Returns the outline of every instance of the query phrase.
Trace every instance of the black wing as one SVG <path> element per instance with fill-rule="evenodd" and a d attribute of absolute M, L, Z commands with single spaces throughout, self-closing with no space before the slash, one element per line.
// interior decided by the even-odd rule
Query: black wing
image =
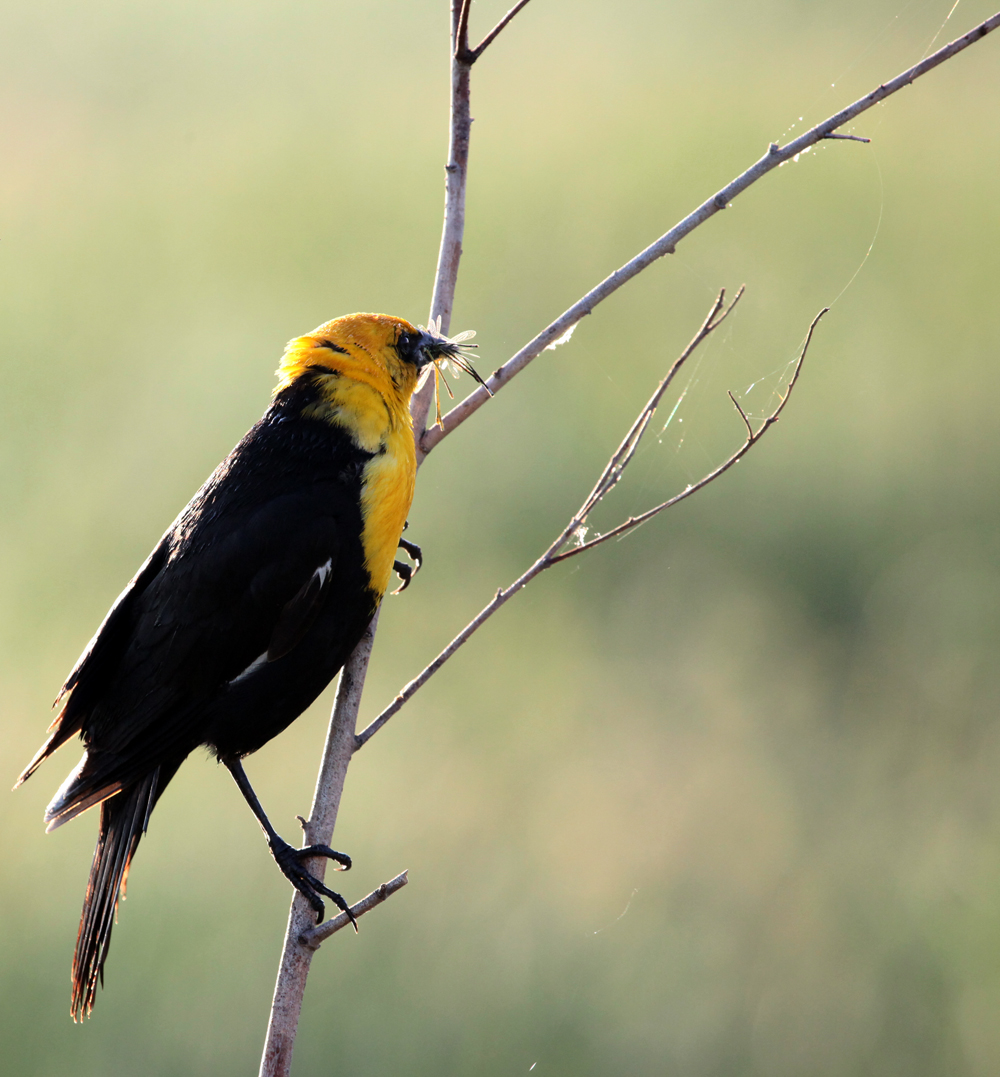
<path fill-rule="evenodd" d="M 273 407 L 186 507 L 113 607 L 63 687 L 70 694 L 48 740 L 24 773 L 23 781 L 49 753 L 79 731 L 89 752 L 83 769 L 67 782 L 51 809 L 61 822 L 167 759 L 183 759 L 204 737 L 207 710 L 220 693 L 250 673 L 255 664 L 275 660 L 296 650 L 321 612 L 346 561 L 356 561 L 360 534 L 360 473 L 369 456 L 354 448 L 345 434 L 318 421 L 291 421 Z M 342 557 L 346 539 L 352 557 Z"/>
<path fill-rule="evenodd" d="M 65 712 L 70 729 L 81 728 L 88 753 L 86 768 L 52 807 L 50 817 L 61 822 L 165 760 L 186 756 L 204 738 L 205 708 L 232 683 L 246 677 L 256 664 L 287 654 L 304 637 L 321 608 L 337 563 L 340 544 L 336 516 L 316 514 L 316 491 L 282 497 L 255 511 L 234 531 L 217 524 L 198 529 L 197 557 L 186 544 L 168 553 L 156 575 L 126 598 L 107 638 L 99 636 L 90 658 L 82 662 Z M 113 648 L 119 648 L 118 661 L 112 661 Z"/>

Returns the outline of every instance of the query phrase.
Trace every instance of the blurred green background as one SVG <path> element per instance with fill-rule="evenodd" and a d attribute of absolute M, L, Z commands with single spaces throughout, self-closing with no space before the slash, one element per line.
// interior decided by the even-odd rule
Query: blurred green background
<path fill-rule="evenodd" d="M 743 305 L 677 384 L 685 400 L 665 432 L 662 420 L 595 524 L 604 527 L 695 480 L 741 441 L 727 388 L 764 415 L 816 310 L 831 303 L 792 403 L 768 438 L 719 483 L 627 539 L 545 575 L 492 622 L 354 762 L 334 844 L 356 858 L 341 887 L 353 901 L 405 867 L 412 884 L 315 959 L 296 1052 L 295 1073 L 608 1075 L 991 1075 L 1000 1071 L 1000 608 L 999 511 L 1000 37 L 983 42 L 855 124 L 873 144 L 828 143 L 770 176 L 605 305 L 433 454 L 420 476 L 409 535 L 423 545 L 427 565 L 413 588 L 385 608 L 364 710 L 367 719 L 554 536 L 720 287 L 749 286 Z M 0 17 L 0 623 L 4 772 L 9 785 L 43 737 L 51 699 L 108 606 L 186 499 L 265 407 L 284 341 L 339 313 L 374 309 L 425 321 L 439 234 L 448 91 L 446 0 L 166 3 L 7 2 Z M 453 330 L 478 329 L 479 369 L 490 371 L 574 299 L 762 154 L 921 57 L 954 0 L 807 3 L 802 0 L 534 0 L 475 69 L 468 227 Z M 44 837 L 41 811 L 78 755 L 70 747 L 2 805 L 0 1043 L 5 1073 L 231 1075 L 256 1072 L 290 894 L 231 780 L 202 754 L 192 757 L 159 805 L 137 859 L 93 1020 L 70 1024 L 68 970 L 95 830 L 93 815 Z M 247 765 L 273 821 L 292 839 L 309 805 L 330 695 Z M 942 30 L 940 44 L 991 13 L 990 3 L 966 0 Z M 506 7 L 492 0 L 472 10 L 478 36 Z"/>

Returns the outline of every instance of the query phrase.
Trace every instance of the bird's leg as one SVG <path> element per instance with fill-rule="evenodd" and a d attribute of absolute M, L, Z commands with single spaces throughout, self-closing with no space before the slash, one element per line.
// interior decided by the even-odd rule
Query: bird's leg
<path fill-rule="evenodd" d="M 339 894 L 327 887 L 304 867 L 302 861 L 311 857 L 322 856 L 332 859 L 338 866 L 338 870 L 348 870 L 351 866 L 351 857 L 324 845 L 312 845 L 299 849 L 294 848 L 277 834 L 267 817 L 249 781 L 239 759 L 223 760 L 266 835 L 271 853 L 282 872 L 293 886 L 305 897 L 317 915 L 317 923 L 322 922 L 325 910 L 320 894 L 329 898 L 349 917 L 357 932 L 357 923 L 345 899 Z"/>
<path fill-rule="evenodd" d="M 422 565 L 422 551 L 418 545 L 400 537 L 398 547 L 404 550 L 415 563 L 412 567 L 401 561 L 395 561 L 393 567 L 402 584 L 392 593 L 398 594 L 405 590 Z"/>

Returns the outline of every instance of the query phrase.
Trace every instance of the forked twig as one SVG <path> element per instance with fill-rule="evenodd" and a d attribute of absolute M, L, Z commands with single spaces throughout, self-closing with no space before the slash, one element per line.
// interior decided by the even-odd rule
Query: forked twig
<path fill-rule="evenodd" d="M 785 406 L 796 383 L 814 331 L 822 317 L 828 312 L 829 308 L 823 308 L 816 316 L 810 326 L 784 394 L 779 399 L 779 404 L 755 432 L 742 408 L 730 392 L 730 397 L 748 429 L 748 435 L 742 446 L 720 465 L 697 482 L 686 487 L 682 492 L 637 516 L 629 518 L 614 528 L 570 549 L 554 554 L 551 560 L 553 564 L 567 559 L 612 539 L 628 533 L 656 515 L 693 495 L 727 471 L 743 457 L 778 419 Z"/>
<path fill-rule="evenodd" d="M 824 139 L 845 138 L 854 141 L 868 141 L 857 137 L 834 134 L 836 130 L 984 37 L 1000 25 L 999 11 L 968 33 L 956 39 L 782 147 L 772 142 L 764 156 L 645 249 L 583 296 L 497 369 L 486 381 L 489 391 L 479 386 L 444 416 L 442 422 L 424 430 L 418 444 L 424 456 L 545 350 L 561 339 L 600 303 L 661 257 L 674 252 L 676 244 L 717 213 L 727 208 L 735 198 L 772 170 Z M 422 416 L 426 426 L 426 409 Z"/>
<path fill-rule="evenodd" d="M 460 39 L 460 43 L 456 55 L 471 66 L 511 21 L 527 4 L 530 0 L 519 0 L 498 22 L 476 47 L 471 50 L 468 46 L 468 12 L 471 5 L 471 0 L 465 0 L 464 9 L 464 23 L 463 28 L 464 34 Z"/>
<path fill-rule="evenodd" d="M 556 542 L 557 546 L 562 545 L 570 535 L 577 533 L 589 513 L 618 482 L 635 451 L 664 394 L 681 367 L 705 338 L 721 325 L 738 303 L 745 291 L 745 285 L 740 287 L 729 306 L 724 308 L 725 290 L 721 290 L 716 300 L 695 336 L 673 363 L 606 466 L 580 511 L 570 522 L 563 534 Z"/>
<path fill-rule="evenodd" d="M 788 385 L 777 406 L 755 433 L 738 403 L 737 408 L 747 424 L 748 434 L 742 446 L 713 471 L 675 496 L 587 541 L 583 540 L 585 523 L 590 513 L 616 485 L 633 457 L 664 393 L 680 368 L 701 342 L 715 330 L 730 313 L 743 293 L 742 287 L 730 305 L 724 308 L 724 290 L 720 294 L 698 332 L 671 367 L 608 462 L 590 493 L 557 538 L 526 572 L 506 588 L 500 588 L 494 597 L 437 656 L 427 667 L 404 687 L 388 707 L 355 738 L 355 751 L 367 743 L 501 606 L 542 572 L 556 564 L 630 531 L 708 485 L 741 459 L 776 421 L 784 408 L 796 383 L 815 328 L 829 308 L 824 308 L 811 323 Z M 578 545 L 566 549 L 573 540 Z"/>

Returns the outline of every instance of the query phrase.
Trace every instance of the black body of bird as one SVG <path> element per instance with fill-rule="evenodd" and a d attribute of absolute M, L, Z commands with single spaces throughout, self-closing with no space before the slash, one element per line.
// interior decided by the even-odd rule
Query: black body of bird
<path fill-rule="evenodd" d="M 407 404 L 422 367 L 443 357 L 463 362 L 454 343 L 402 320 L 381 315 L 355 315 L 335 320 L 288 344 L 271 406 L 178 516 L 108 614 L 61 690 L 62 708 L 43 746 L 21 776 L 23 782 L 47 756 L 79 732 L 87 751 L 45 813 L 50 829 L 100 803 L 100 831 L 87 890 L 72 971 L 74 1018 L 90 1012 L 106 958 L 119 895 L 124 893 L 129 866 L 156 802 L 188 753 L 203 744 L 228 766 L 262 826 L 279 867 L 323 918 L 322 894 L 346 910 L 346 902 L 302 867 L 303 858 L 322 854 L 349 868 L 349 858 L 322 845 L 296 851 L 273 831 L 239 762 L 286 728 L 332 680 L 361 638 L 386 589 L 412 496 L 416 460 Z"/>

